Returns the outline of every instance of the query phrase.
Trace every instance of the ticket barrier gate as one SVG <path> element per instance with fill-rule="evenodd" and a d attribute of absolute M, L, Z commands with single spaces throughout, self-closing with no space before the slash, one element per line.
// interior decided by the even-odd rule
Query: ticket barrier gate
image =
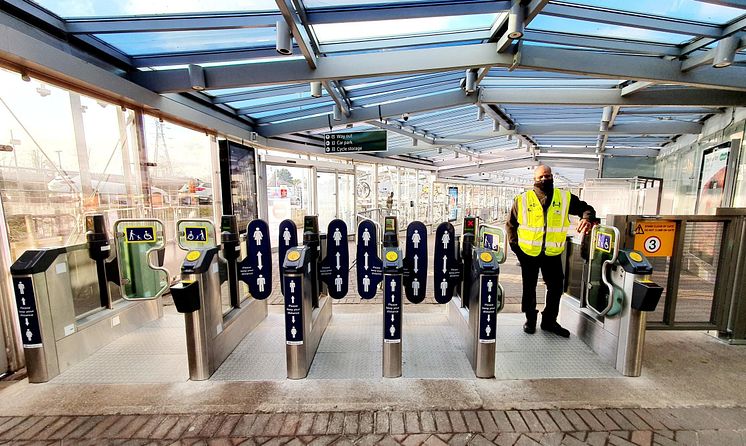
<path fill-rule="evenodd" d="M 376 296 L 379 284 L 383 286 L 383 316 L 382 375 L 386 378 L 402 377 L 403 295 L 412 303 L 420 303 L 425 299 L 427 279 L 427 229 L 423 223 L 416 221 L 412 222 L 407 226 L 406 237 L 406 254 L 402 254 L 398 238 L 398 221 L 396 217 L 390 216 L 384 219 L 382 251 L 380 256 L 378 249 L 378 228 L 372 220 L 364 220 L 358 225 L 356 249 L 357 253 L 357 276 L 358 292 L 362 299 L 371 299 Z"/>
<path fill-rule="evenodd" d="M 646 257 L 638 251 L 619 249 L 620 233 L 616 227 L 596 225 L 591 232 L 589 252 L 584 267 L 581 294 L 578 298 L 565 294 L 561 300 L 560 317 L 564 325 L 625 376 L 639 376 L 641 371 L 647 312 L 654 311 L 664 290 L 649 279 L 654 270 Z"/>
<path fill-rule="evenodd" d="M 116 339 L 162 316 L 161 296 L 168 286 L 168 272 L 160 266 L 162 259 L 153 259 L 154 255 L 162 255 L 164 245 L 163 224 L 156 219 L 120 220 L 115 223 L 115 250 L 111 246 L 103 215 L 86 216 L 86 243 L 61 247 L 26 251 L 11 267 L 12 280 L 20 324 L 29 381 L 33 383 L 47 382 Z"/>
<path fill-rule="evenodd" d="M 278 242 L 281 276 L 281 289 L 284 299 L 287 378 L 292 379 L 302 379 L 307 377 L 322 337 L 332 317 L 332 307 L 331 298 L 340 299 L 346 296 L 348 289 L 349 251 L 347 243 L 347 226 L 342 220 L 336 219 L 330 222 L 326 236 L 326 250 L 321 249 L 322 238 L 318 226 L 318 218 L 314 216 L 304 216 L 303 242 L 302 246 L 297 245 L 297 229 L 292 219 L 281 222 Z"/>
<path fill-rule="evenodd" d="M 477 217 L 466 217 L 464 223 L 460 246 L 457 241 L 453 247 L 455 263 L 459 271 L 459 283 L 453 293 L 453 299 L 449 301 L 448 319 L 458 330 L 465 343 L 466 355 L 477 377 L 482 378 L 490 378 L 495 376 L 495 355 L 497 323 L 497 315 L 504 306 L 504 293 L 499 281 L 499 264 L 505 262 L 505 233 L 502 228 L 488 225 L 480 225 Z M 449 252 L 449 245 L 444 242 L 452 237 L 453 226 L 448 223 L 442 223 L 436 232 L 436 248 L 436 260 Z M 439 279 L 444 285 L 449 280 L 446 276 Z M 449 290 L 444 287 L 445 291 L 440 292 L 446 298 Z M 441 270 L 447 270 L 447 265 L 444 264 Z"/>
<path fill-rule="evenodd" d="M 236 217 L 231 215 L 221 217 L 221 234 L 222 246 L 218 248 L 214 225 L 208 220 L 181 220 L 177 222 L 178 246 L 187 252 L 181 266 L 181 280 L 170 289 L 177 311 L 184 314 L 185 319 L 189 372 L 191 381 L 206 380 L 212 375 L 237 346 L 268 314 L 266 299 L 271 293 L 272 268 L 268 226 L 264 221 L 255 220 L 248 224 L 246 243 L 248 255 L 239 263 L 240 249 Z M 250 298 L 242 300 L 239 294 L 239 279 L 248 285 Z M 229 303 L 225 312 L 221 284 L 228 280 Z M 227 274 L 221 274 L 221 269 L 226 270 Z"/>

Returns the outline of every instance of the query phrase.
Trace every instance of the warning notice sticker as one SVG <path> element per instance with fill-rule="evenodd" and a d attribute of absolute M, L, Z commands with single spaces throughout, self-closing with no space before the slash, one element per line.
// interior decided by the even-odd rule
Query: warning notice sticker
<path fill-rule="evenodd" d="M 671 256 L 673 252 L 673 248 L 676 232 L 676 222 L 665 220 L 652 220 L 650 221 L 638 221 L 634 223 L 634 249 L 642 252 L 649 257 L 664 257 Z"/>

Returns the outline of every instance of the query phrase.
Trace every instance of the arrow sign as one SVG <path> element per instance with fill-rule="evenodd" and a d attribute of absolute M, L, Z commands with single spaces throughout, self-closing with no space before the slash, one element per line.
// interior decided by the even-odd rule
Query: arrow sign
<path fill-rule="evenodd" d="M 339 219 L 334 219 L 329 223 L 327 233 L 327 256 L 321 261 L 320 275 L 321 279 L 327 286 L 328 294 L 335 299 L 340 299 L 346 296 L 348 292 L 349 282 L 349 246 L 346 242 L 348 234 L 346 223 Z"/>
<path fill-rule="evenodd" d="M 298 246 L 297 233 L 298 235 L 297 227 L 293 220 L 287 219 L 281 222 L 279 226 L 278 252 L 279 272 L 280 276 L 281 292 L 284 296 L 285 291 L 284 288 L 284 273 L 282 268 L 286 253 L 290 249 Z"/>
<path fill-rule="evenodd" d="M 382 266 L 382 261 L 378 254 L 377 230 L 375 224 L 370 220 L 362 220 L 358 226 L 356 245 L 356 269 L 358 293 L 363 299 L 371 299 L 375 297 L 379 285 L 383 279 Z"/>
<path fill-rule="evenodd" d="M 299 345 L 303 344 L 304 338 L 304 325 L 302 299 L 296 299 L 296 291 L 302 295 L 302 285 L 297 284 L 295 278 L 286 276 L 283 280 L 285 281 L 282 288 L 287 291 L 284 300 L 286 345 Z"/>
<path fill-rule="evenodd" d="M 427 279 L 428 257 L 428 233 L 427 229 L 423 223 L 419 221 L 414 221 L 407 226 L 406 237 L 406 252 L 403 259 L 404 273 L 404 278 L 403 283 L 407 299 L 413 303 L 420 303 L 425 297 Z"/>
<path fill-rule="evenodd" d="M 496 318 L 498 305 L 497 299 L 492 299 L 491 291 L 498 279 L 497 275 L 493 274 L 482 274 L 479 286 L 480 293 L 479 306 L 479 343 L 495 343 L 496 335 L 496 330 L 493 326 L 492 321 L 498 322 Z M 478 285 L 474 284 L 475 288 Z"/>
<path fill-rule="evenodd" d="M 451 223 L 445 222 L 437 226 L 436 230 L 435 239 L 439 242 L 435 244 L 433 257 L 438 260 L 438 264 L 433 270 L 433 278 L 436 289 L 434 296 L 438 303 L 446 303 L 450 301 L 454 294 L 454 290 L 461 282 L 461 269 L 460 264 L 456 257 L 454 246 L 455 238 L 455 231 Z"/>
<path fill-rule="evenodd" d="M 389 343 L 397 343 L 401 342 L 401 319 L 402 309 L 401 286 L 402 275 L 398 274 L 385 275 L 386 284 L 391 284 L 384 287 L 384 315 L 383 320 L 384 324 L 383 328 L 384 332 L 384 342 Z"/>
<path fill-rule="evenodd" d="M 39 348 L 43 347 L 34 293 L 33 283 L 31 277 L 13 277 L 13 288 L 18 316 L 18 321 L 21 327 L 26 327 L 26 332 L 22 331 L 22 340 L 24 348 Z"/>
<path fill-rule="evenodd" d="M 247 256 L 238 263 L 239 275 L 239 279 L 247 284 L 249 289 L 249 293 L 256 299 L 261 300 L 268 298 L 271 294 L 272 290 L 272 266 L 271 262 L 265 264 L 264 260 L 271 259 L 271 250 L 269 234 L 269 226 L 265 221 L 256 219 L 251 222 L 247 225 L 247 234 L 250 234 L 251 240 L 247 237 L 246 242 L 246 246 Z"/>

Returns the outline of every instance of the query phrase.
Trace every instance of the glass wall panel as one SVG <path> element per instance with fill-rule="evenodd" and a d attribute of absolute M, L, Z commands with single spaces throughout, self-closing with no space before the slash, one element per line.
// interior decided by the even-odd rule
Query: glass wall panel
<path fill-rule="evenodd" d="M 286 219 L 293 219 L 298 229 L 299 241 L 303 228 L 303 216 L 311 214 L 312 206 L 310 194 L 311 188 L 311 168 L 267 165 L 267 172 L 268 222 L 270 229 L 272 246 L 276 248 L 278 239 L 280 222 Z"/>
<path fill-rule="evenodd" d="M 0 141 L 5 149 L 0 154 L 0 184 L 10 241 L 11 258 L 16 260 L 25 250 L 81 243 L 85 241 L 84 215 L 88 213 L 106 213 L 110 222 L 120 214 L 129 215 L 142 205 L 135 151 L 134 113 L 108 103 L 83 96 L 33 79 L 24 83 L 18 73 L 0 69 Z"/>
<path fill-rule="evenodd" d="M 746 142 L 742 142 L 737 170 L 735 186 L 733 207 L 746 207 Z"/>
<path fill-rule="evenodd" d="M 375 166 L 368 164 L 355 164 L 355 204 L 357 207 L 356 212 L 365 216 L 370 217 L 370 210 L 376 207 L 376 186 L 374 183 L 374 178 Z"/>
<path fill-rule="evenodd" d="M 393 205 L 392 209 L 398 209 L 401 198 L 398 192 L 399 186 L 399 177 L 398 168 L 394 166 L 384 165 L 377 165 L 378 173 L 378 208 L 387 209 L 387 202 L 389 197 L 393 192 Z"/>
<path fill-rule="evenodd" d="M 434 177 L 429 171 L 418 170 L 418 196 L 416 204 L 417 208 L 416 219 L 426 224 L 432 223 L 433 211 L 432 213 L 431 195 Z"/>
<path fill-rule="evenodd" d="M 159 219 L 165 224 L 166 242 L 165 266 L 172 276 L 177 276 L 184 253 L 176 244 L 176 221 L 180 219 L 193 218 L 209 219 L 214 222 L 212 173 L 219 167 L 213 165 L 212 152 L 217 150 L 217 145 L 208 135 L 150 116 L 143 116 L 143 125 L 145 156 L 149 166 L 148 171 L 151 192 L 150 197 L 153 217 Z"/>
<path fill-rule="evenodd" d="M 396 203 L 399 210 L 399 224 L 400 229 L 404 229 L 408 223 L 416 219 L 416 205 L 418 188 L 417 179 L 417 173 L 415 169 L 401 168 L 399 180 L 400 198 Z"/>

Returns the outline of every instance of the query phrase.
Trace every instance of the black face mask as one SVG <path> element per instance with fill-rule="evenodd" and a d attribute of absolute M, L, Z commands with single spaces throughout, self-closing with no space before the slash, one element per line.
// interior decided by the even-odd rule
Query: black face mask
<path fill-rule="evenodd" d="M 553 189 L 553 179 L 541 179 L 543 180 L 535 181 L 534 186 L 540 190 L 544 192 L 545 192 L 549 191 Z"/>

